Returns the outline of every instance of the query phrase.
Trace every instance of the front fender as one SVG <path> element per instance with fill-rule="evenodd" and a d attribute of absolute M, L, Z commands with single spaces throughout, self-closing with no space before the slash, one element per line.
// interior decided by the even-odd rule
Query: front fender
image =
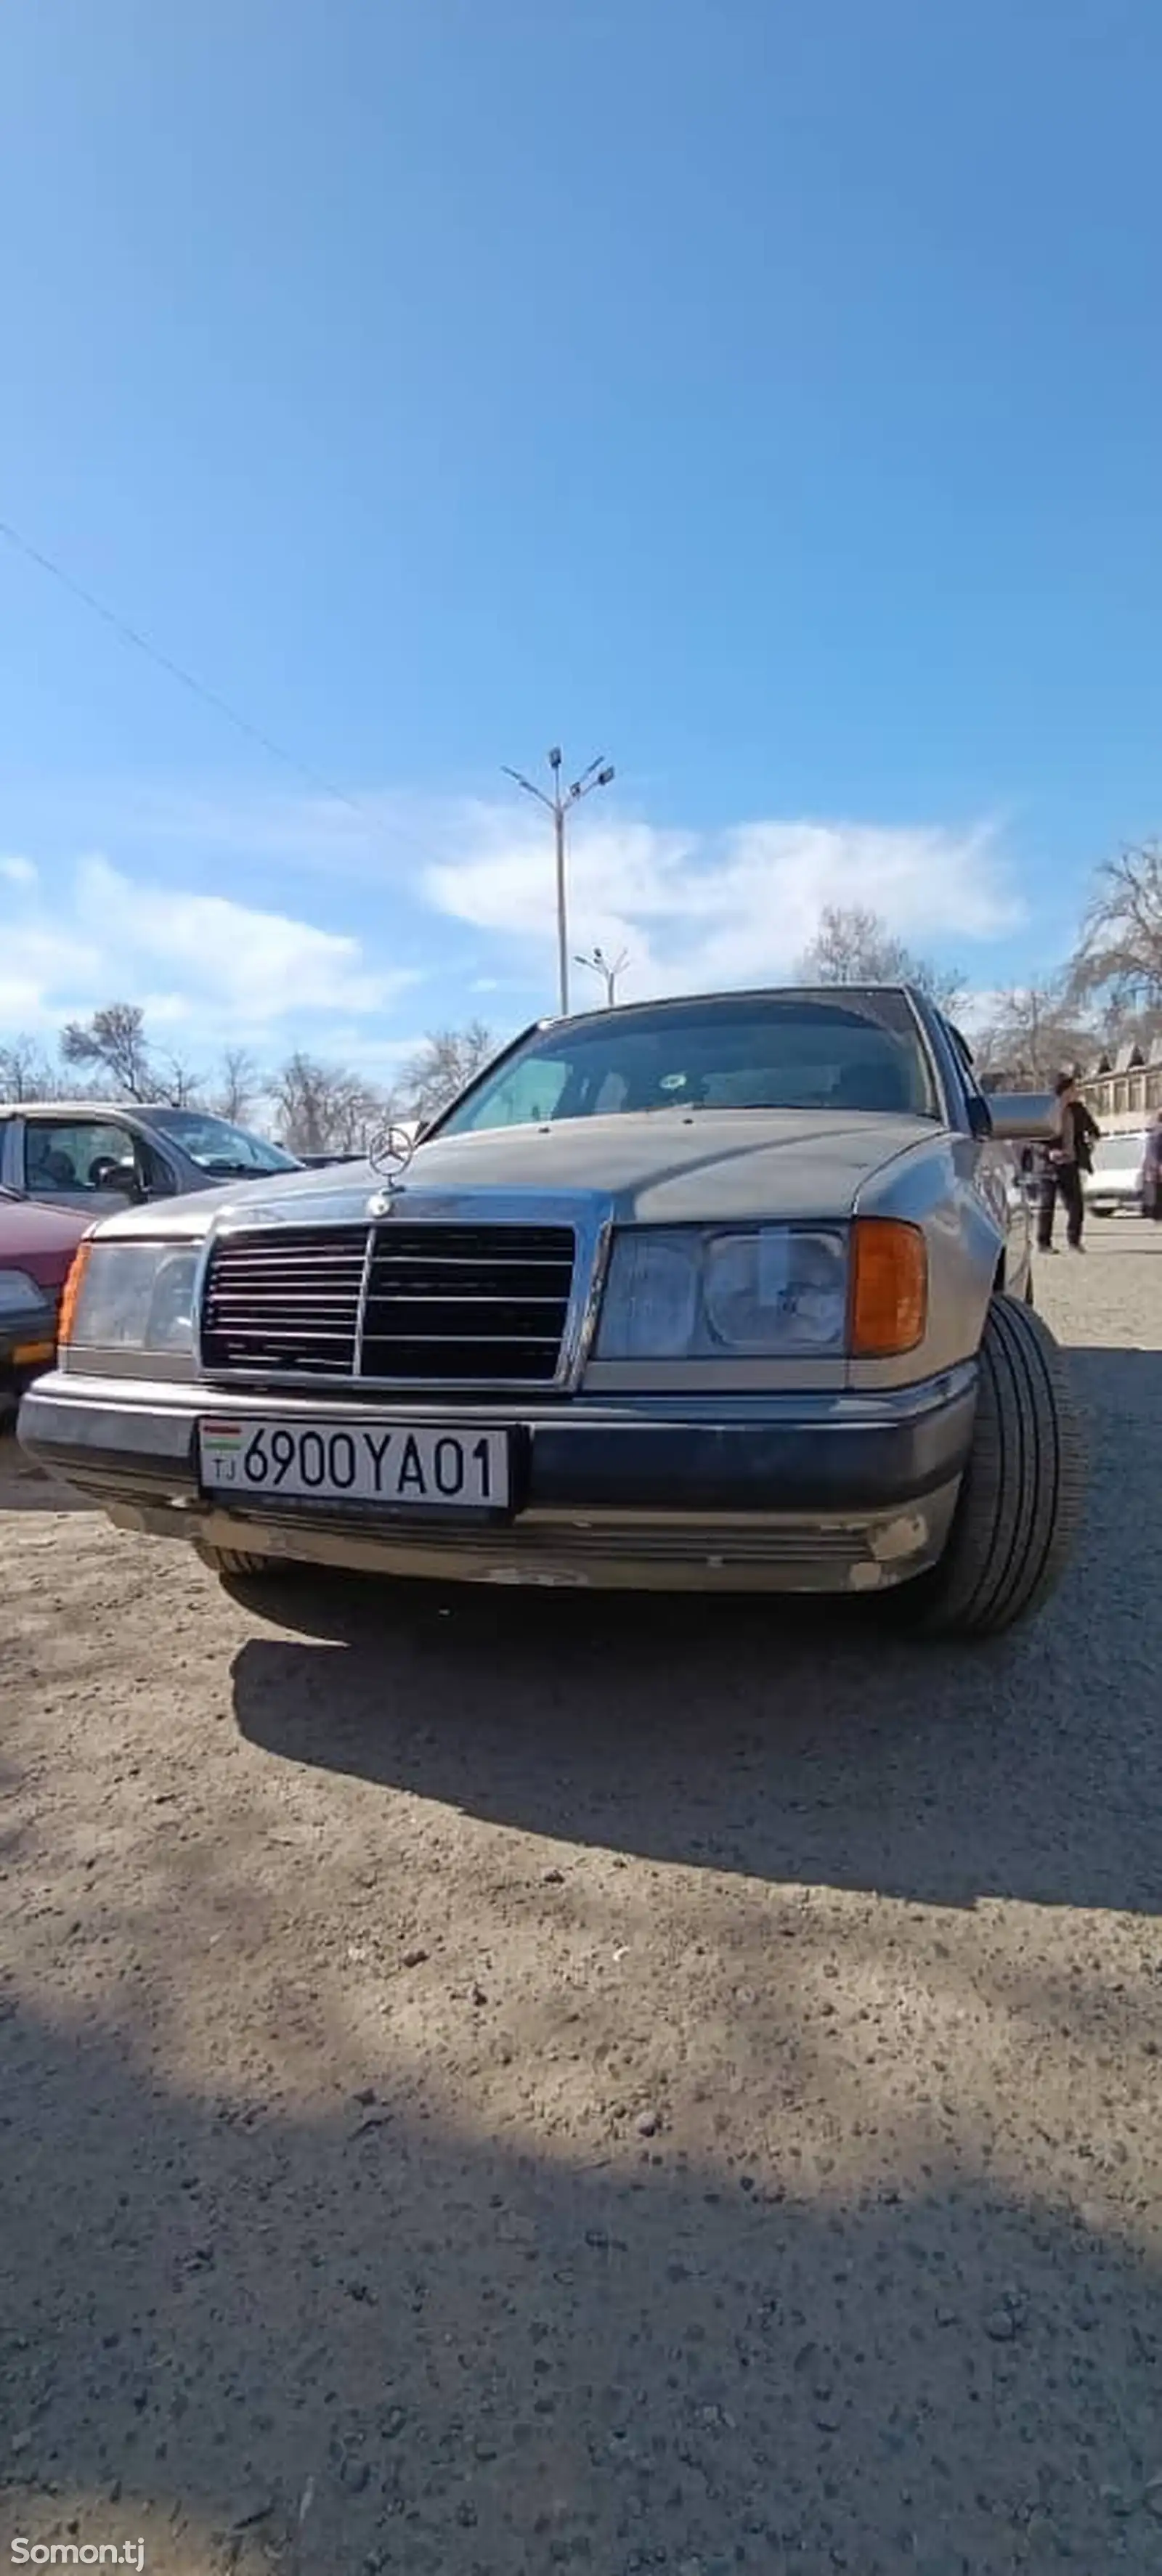
<path fill-rule="evenodd" d="M 869 1178 L 859 1192 L 854 1214 L 894 1219 L 921 1227 L 928 1251 L 929 1295 L 925 1336 L 915 1350 L 897 1359 L 852 1361 L 850 1384 L 869 1388 L 911 1384 L 977 1355 L 996 1278 L 1005 1265 L 1008 1222 L 1006 1196 L 999 1169 L 986 1162 L 985 1151 L 974 1139 L 946 1131 L 918 1145 Z"/>

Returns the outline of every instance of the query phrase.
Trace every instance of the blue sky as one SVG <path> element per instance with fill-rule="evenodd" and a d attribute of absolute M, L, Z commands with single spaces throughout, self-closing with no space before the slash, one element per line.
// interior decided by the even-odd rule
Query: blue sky
<path fill-rule="evenodd" d="M 9 0 L 0 23 L 0 514 L 361 809 L 332 804 L 113 636 L 31 564 L 0 543 L 0 1030 L 44 1028 L 115 993 L 146 1001 L 170 1043 L 196 1055 L 239 1033 L 270 1057 L 299 1040 L 386 1068 L 423 1028 L 481 1011 L 501 1030 L 553 1003 L 551 864 L 536 809 L 510 802 L 499 764 L 530 766 L 560 737 L 577 766 L 604 750 L 619 772 L 576 836 L 573 944 L 624 943 L 631 992 L 786 973 L 825 899 L 865 899 L 983 990 L 1045 972 L 1068 947 L 1092 866 L 1123 838 L 1159 828 L 1160 255 L 1155 172 L 1162 19 L 1146 0 L 980 0 L 970 12 L 909 0 L 818 0 L 810 12 L 746 0 L 422 0 L 204 0 L 183 11 L 148 0 Z"/>

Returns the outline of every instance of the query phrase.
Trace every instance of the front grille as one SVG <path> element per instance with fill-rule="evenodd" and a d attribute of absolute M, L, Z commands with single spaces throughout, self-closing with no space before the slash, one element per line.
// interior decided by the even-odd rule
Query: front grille
<path fill-rule="evenodd" d="M 217 1243 L 212 1253 L 203 1301 L 202 1356 L 208 1370 L 239 1368 L 309 1375 L 351 1376 L 355 1366 L 360 1296 L 369 1233 L 365 1224 L 325 1229 L 284 1228 L 232 1234 Z"/>
<path fill-rule="evenodd" d="M 366 1225 L 239 1232 L 223 1238 L 212 1251 L 203 1302 L 202 1358 L 209 1373 L 236 1370 L 313 1378 L 426 1383 L 551 1385 L 555 1379 L 573 1284 L 575 1240 L 571 1227 L 392 1224 L 375 1228 L 369 1259 Z M 365 1269 L 367 1290 L 361 1343 L 359 1326 Z"/>
<path fill-rule="evenodd" d="M 360 1368 L 363 1378 L 445 1382 L 551 1384 L 556 1375 L 573 1283 L 575 1240 L 571 1227 L 527 1225 L 410 1224 L 393 1222 L 376 1229 L 369 1269 Z"/>

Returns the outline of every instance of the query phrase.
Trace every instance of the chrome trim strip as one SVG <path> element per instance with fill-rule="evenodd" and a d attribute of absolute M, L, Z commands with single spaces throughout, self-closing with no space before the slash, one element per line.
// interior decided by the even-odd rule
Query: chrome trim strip
<path fill-rule="evenodd" d="M 603 1218 L 597 1231 L 583 1311 L 579 1325 L 574 1376 L 570 1384 L 575 1389 L 582 1380 L 595 1344 L 603 1295 L 611 1254 L 614 1230 L 613 1216 L 611 1208 Z"/>
<path fill-rule="evenodd" d="M 373 1220 L 368 1224 L 357 1309 L 353 1354 L 352 1379 L 357 1381 L 362 1379 L 362 1360 L 364 1335 L 371 1270 L 375 1252 L 376 1228 Z"/>
<path fill-rule="evenodd" d="M 544 1385 L 510 1408 L 507 1417 L 518 1424 L 584 1433 L 598 1427 L 649 1427 L 676 1424 L 731 1426 L 796 1424 L 826 1437 L 828 1430 L 877 1432 L 890 1424 L 912 1421 L 970 1392 L 977 1380 L 977 1361 L 972 1359 L 899 1387 L 832 1390 L 809 1388 L 715 1394 L 701 1386 L 687 1394 L 625 1395 L 580 1393 L 565 1411 Z M 37 1406 L 80 1402 L 121 1419 L 142 1413 L 184 1424 L 207 1411 L 260 1420 L 267 1409 L 253 1389 L 230 1385 L 221 1389 L 189 1378 L 170 1380 L 150 1377 L 151 1355 L 142 1355 L 142 1369 L 117 1378 L 60 1364 L 35 1382 L 33 1393 Z M 368 1414 L 392 1420 L 492 1424 L 494 1411 L 460 1390 L 409 1390 L 409 1401 L 367 1407 Z M 352 1421 L 350 1382 L 342 1379 L 329 1387 L 300 1379 L 295 1384 L 304 1414 L 344 1423 Z"/>
<path fill-rule="evenodd" d="M 213 1220 L 207 1230 L 202 1242 L 196 1267 L 192 1301 L 192 1313 L 196 1351 L 196 1365 L 199 1372 L 205 1374 L 204 1336 L 205 1328 L 205 1305 L 209 1271 L 213 1250 L 221 1229 L 220 1220 Z"/>

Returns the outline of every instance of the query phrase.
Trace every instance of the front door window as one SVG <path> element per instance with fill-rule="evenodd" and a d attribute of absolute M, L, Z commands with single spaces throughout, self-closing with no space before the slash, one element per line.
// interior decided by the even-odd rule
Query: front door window
<path fill-rule="evenodd" d="M 32 1118 L 26 1124 L 24 1150 L 24 1186 L 32 1197 L 68 1204 L 93 1205 L 94 1216 L 107 1207 L 128 1205 L 141 1196 L 173 1188 L 162 1158 L 131 1129 L 112 1118 Z"/>

